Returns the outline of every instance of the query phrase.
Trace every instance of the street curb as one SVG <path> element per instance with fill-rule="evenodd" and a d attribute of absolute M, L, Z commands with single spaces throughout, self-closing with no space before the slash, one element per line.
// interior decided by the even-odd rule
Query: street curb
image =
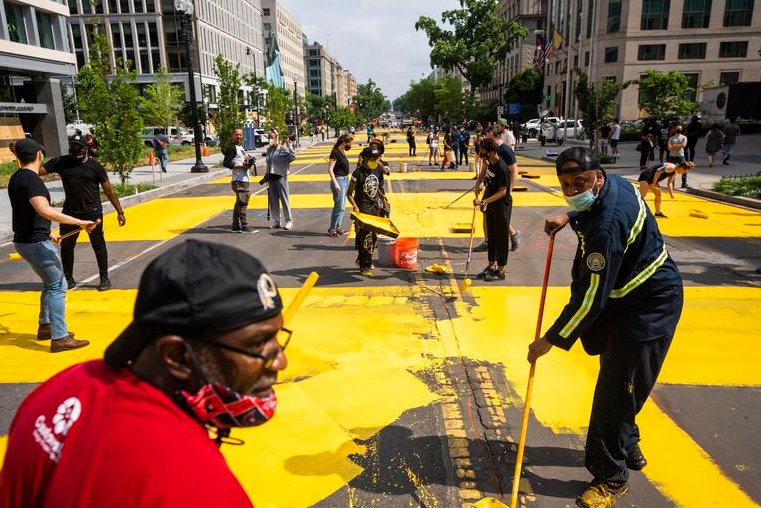
<path fill-rule="evenodd" d="M 688 187 L 686 193 L 717 201 L 740 206 L 757 210 L 761 210 L 761 200 L 751 198 L 735 196 L 730 196 L 716 192 L 707 190 Z"/>

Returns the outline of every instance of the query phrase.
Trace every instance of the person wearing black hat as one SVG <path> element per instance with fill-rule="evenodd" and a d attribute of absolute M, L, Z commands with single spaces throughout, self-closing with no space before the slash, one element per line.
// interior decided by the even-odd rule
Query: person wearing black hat
<path fill-rule="evenodd" d="M 233 428 L 258 426 L 273 417 L 277 403 L 273 387 L 279 371 L 288 365 L 284 352 L 292 333 L 283 327 L 282 303 L 276 284 L 258 259 L 232 246 L 188 239 L 152 260 L 141 276 L 132 322 L 106 349 L 104 358 L 72 366 L 41 385 L 23 401 L 10 427 L 4 464 L 0 476 L 0 507 L 75 506 L 82 508 L 110 506 L 202 506 L 251 507 L 251 502 L 219 451 L 221 443 L 242 443 L 228 435 Z"/>
<path fill-rule="evenodd" d="M 377 147 L 369 146 L 362 150 L 360 156 L 362 161 L 360 167 L 353 172 L 347 193 L 347 196 L 355 211 L 370 215 L 381 216 L 383 211 L 387 206 L 387 202 L 384 192 L 384 174 L 379 162 L 381 154 Z M 377 236 L 374 232 L 363 228 L 357 224 L 355 227 L 356 231 L 355 246 L 358 252 L 358 262 L 361 274 L 366 277 L 372 277 L 372 258 Z"/>
<path fill-rule="evenodd" d="M 65 301 L 67 284 L 58 250 L 53 244 L 60 242 L 60 235 L 51 234 L 51 221 L 68 224 L 91 231 L 97 226 L 95 222 L 74 217 L 57 211 L 50 204 L 50 194 L 40 177 L 45 148 L 32 139 L 24 139 L 15 143 L 14 152 L 20 167 L 10 178 L 8 188 L 12 210 L 13 242 L 16 250 L 42 280 L 43 288 L 40 303 L 39 324 L 37 340 L 51 340 L 50 352 L 60 352 L 79 348 L 89 345 L 88 341 L 74 339 L 74 335 L 68 330 L 65 314 Z"/>
<path fill-rule="evenodd" d="M 556 158 L 556 169 L 561 188 L 572 211 L 546 219 L 545 232 L 551 236 L 569 223 L 579 239 L 572 270 L 571 299 L 546 334 L 529 345 L 528 360 L 532 363 L 555 346 L 568 351 L 579 337 L 585 350 L 589 355 L 600 355 L 600 369 L 594 394 L 585 450 L 585 464 L 594 479 L 576 501 L 583 508 L 612 505 L 628 491 L 628 469 L 641 470 L 647 463 L 638 445 L 640 434 L 635 419 L 654 386 L 675 332 L 681 314 L 683 299 L 682 281 L 676 265 L 669 255 L 655 219 L 633 185 L 619 176 L 605 174 L 591 149 L 573 146 L 563 152 Z"/>
<path fill-rule="evenodd" d="M 120 227 L 126 225 L 126 218 L 118 197 L 109 180 L 107 172 L 101 164 L 90 156 L 87 139 L 83 136 L 77 135 L 69 140 L 69 154 L 47 160 L 39 174 L 57 173 L 61 178 L 65 193 L 63 212 L 76 218 L 98 222 L 97 226 L 90 232 L 89 239 L 97 261 L 100 276 L 99 291 L 106 291 L 112 287 L 108 273 L 108 253 L 103 228 L 103 210 L 99 193 L 100 187 L 117 212 L 117 221 Z M 62 225 L 60 231 L 62 236 L 71 233 L 73 234 L 61 241 L 61 256 L 64 272 L 69 288 L 75 287 L 76 283 L 73 276 L 74 252 L 78 237 L 77 226 L 69 225 Z"/>

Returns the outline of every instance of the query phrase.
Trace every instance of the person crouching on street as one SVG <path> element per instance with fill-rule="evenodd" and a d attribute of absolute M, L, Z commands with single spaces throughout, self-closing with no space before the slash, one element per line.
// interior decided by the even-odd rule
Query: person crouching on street
<path fill-rule="evenodd" d="M 684 175 L 696 165 L 692 162 L 688 161 L 682 161 L 677 164 L 671 163 L 667 163 L 649 168 L 641 172 L 638 179 L 640 190 L 640 195 L 644 199 L 651 190 L 654 194 L 655 211 L 654 216 L 660 218 L 668 218 L 661 210 L 661 196 L 660 181 L 667 179 L 667 188 L 672 199 L 674 199 L 674 181 L 676 175 Z"/>
<path fill-rule="evenodd" d="M 265 177 L 268 184 L 268 199 L 269 215 L 274 222 L 274 228 L 282 228 L 288 230 L 293 228 L 292 212 L 289 202 L 289 195 L 288 176 L 290 165 L 297 157 L 287 138 L 284 145 L 279 144 L 278 132 L 272 131 L 269 135 L 270 144 L 266 152 L 266 158 L 267 168 Z M 281 218 L 281 204 L 283 216 Z"/>
<path fill-rule="evenodd" d="M 348 134 L 341 135 L 334 145 L 329 157 L 328 171 L 331 181 L 331 191 L 333 195 L 333 209 L 331 215 L 331 222 L 328 231 L 328 236 L 333 237 L 343 235 L 342 224 L 347 191 L 349 183 L 350 165 L 345 153 L 352 148 L 353 136 Z"/>
<path fill-rule="evenodd" d="M 223 166 L 232 171 L 231 187 L 236 196 L 236 200 L 233 211 L 233 217 L 232 232 L 241 233 L 249 231 L 247 220 L 247 209 L 250 198 L 250 188 L 249 169 L 254 165 L 254 159 L 246 154 L 245 150 L 242 145 L 244 135 L 242 129 L 238 128 L 233 130 L 231 143 L 225 148 L 224 153 Z"/>
<path fill-rule="evenodd" d="M 353 207 L 354 211 L 369 215 L 380 216 L 382 211 L 386 206 L 386 200 L 384 192 L 384 174 L 380 166 L 379 160 L 381 154 L 377 147 L 365 147 L 360 154 L 362 161 L 360 167 L 353 172 L 349 186 L 347 196 Z M 358 252 L 358 262 L 361 274 L 366 277 L 372 277 L 372 257 L 378 235 L 357 225 L 356 232 L 355 246 Z"/>
<path fill-rule="evenodd" d="M 481 209 L 485 216 L 488 241 L 488 266 L 477 276 L 487 281 L 504 280 L 508 254 L 508 227 L 511 218 L 512 204 L 512 197 L 508 189 L 510 180 L 507 164 L 497 152 L 499 144 L 493 139 L 486 139 L 481 143 L 479 156 L 487 163 L 484 176 L 484 192 L 482 197 L 474 199 L 473 204 Z"/>
<path fill-rule="evenodd" d="M 544 232 L 551 236 L 569 223 L 579 238 L 572 269 L 571 297 L 553 325 L 529 346 L 527 359 L 531 364 L 555 346 L 568 351 L 579 338 L 586 353 L 600 356 L 600 368 L 594 393 L 585 449 L 585 466 L 594 478 L 576 500 L 577 507 L 586 508 L 612 507 L 629 489 L 629 470 L 641 470 L 648 464 L 639 446 L 640 431 L 635 421 L 657 380 L 680 318 L 683 302 L 683 284 L 678 268 L 669 255 L 655 219 L 631 183 L 617 175 L 605 174 L 591 148 L 573 147 L 562 152 L 556 159 L 556 170 L 561 189 L 572 211 L 546 219 Z"/>

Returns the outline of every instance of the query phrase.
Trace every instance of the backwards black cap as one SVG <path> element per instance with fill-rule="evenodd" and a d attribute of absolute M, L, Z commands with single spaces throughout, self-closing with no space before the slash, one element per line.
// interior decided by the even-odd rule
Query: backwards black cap
<path fill-rule="evenodd" d="M 15 144 L 14 152 L 17 157 L 21 157 L 33 155 L 35 156 L 39 151 L 43 151 L 43 155 L 46 155 L 46 148 L 33 139 L 31 138 L 28 138 L 17 141 Z"/>
<path fill-rule="evenodd" d="M 558 155 L 556 159 L 556 169 L 557 175 L 566 174 L 572 174 L 595 169 L 601 169 L 599 162 L 593 151 L 587 147 L 575 146 L 565 150 Z M 567 161 L 573 161 L 578 164 L 561 170 L 561 168 Z"/>
<path fill-rule="evenodd" d="M 142 274 L 134 310 L 133 322 L 106 348 L 104 359 L 111 367 L 124 367 L 134 360 L 149 342 L 163 333 L 191 337 L 207 334 L 223 333 L 274 317 L 282 311 L 282 302 L 276 285 L 260 261 L 242 250 L 226 245 L 195 240 L 189 240 L 172 248 L 152 261 Z"/>
<path fill-rule="evenodd" d="M 364 148 L 360 154 L 364 159 L 380 158 L 381 154 L 380 150 L 375 146 L 369 146 Z"/>

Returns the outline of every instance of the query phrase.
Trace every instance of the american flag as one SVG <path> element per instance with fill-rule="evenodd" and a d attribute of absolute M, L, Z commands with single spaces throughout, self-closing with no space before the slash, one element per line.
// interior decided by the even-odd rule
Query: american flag
<path fill-rule="evenodd" d="M 536 47 L 534 59 L 533 63 L 534 67 L 541 69 L 544 65 L 548 57 L 551 50 L 552 46 L 549 42 L 545 37 L 541 35 L 536 35 Z"/>

